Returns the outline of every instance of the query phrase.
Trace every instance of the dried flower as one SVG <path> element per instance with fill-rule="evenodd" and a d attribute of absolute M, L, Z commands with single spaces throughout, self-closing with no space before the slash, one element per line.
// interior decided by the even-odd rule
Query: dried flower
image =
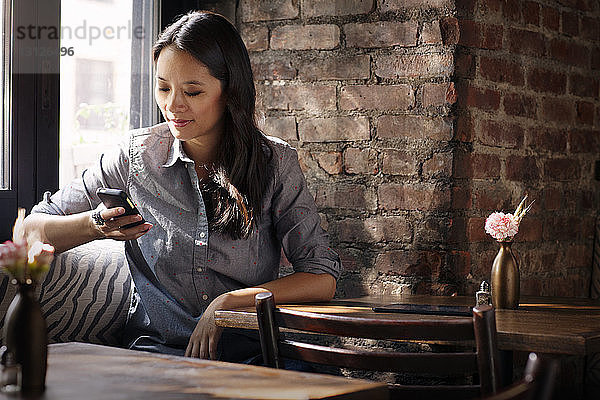
<path fill-rule="evenodd" d="M 17 218 L 13 227 L 13 236 L 12 241 L 15 243 L 22 243 L 26 242 L 25 235 L 24 226 L 24 222 L 26 211 L 24 208 L 18 208 Z"/>
<path fill-rule="evenodd" d="M 18 211 L 18 216 L 13 229 L 13 240 L 0 244 L 0 268 L 6 271 L 19 283 L 29 283 L 38 282 L 48 270 L 54 255 L 54 247 L 36 240 L 29 247 L 25 236 L 23 222 L 25 215 L 25 209 L 20 208 Z"/>
<path fill-rule="evenodd" d="M 511 241 L 518 232 L 519 226 L 522 219 L 531 208 L 534 202 L 533 202 L 528 205 L 525 203 L 528 196 L 526 195 L 521 201 L 519 205 L 513 214 L 505 214 L 501 212 L 494 212 L 486 219 L 485 226 L 485 231 L 498 241 Z"/>
<path fill-rule="evenodd" d="M 519 224 L 521 220 L 524 216 L 531 208 L 535 200 L 530 203 L 529 205 L 525 205 L 525 201 L 527 200 L 528 196 L 529 195 L 524 195 L 526 196 L 522 199 L 514 213 L 514 214 L 517 224 Z"/>

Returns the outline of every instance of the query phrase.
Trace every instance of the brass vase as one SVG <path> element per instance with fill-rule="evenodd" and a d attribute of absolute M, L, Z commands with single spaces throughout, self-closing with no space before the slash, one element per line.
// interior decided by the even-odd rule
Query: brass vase
<path fill-rule="evenodd" d="M 520 280 L 518 263 L 511 249 L 512 242 L 500 241 L 500 249 L 494 260 L 491 273 L 491 293 L 493 306 L 498 309 L 517 309 L 519 304 L 520 290 Z"/>

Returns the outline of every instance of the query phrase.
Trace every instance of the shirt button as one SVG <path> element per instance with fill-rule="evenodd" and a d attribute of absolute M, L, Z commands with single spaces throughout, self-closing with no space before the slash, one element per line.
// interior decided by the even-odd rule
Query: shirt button
<path fill-rule="evenodd" d="M 199 240 L 196 240 L 195 243 L 197 246 L 203 246 L 204 244 L 204 242 Z"/>
<path fill-rule="evenodd" d="M 205 236 L 205 233 L 203 232 L 201 232 L 199 236 L 202 238 L 206 237 Z"/>
<path fill-rule="evenodd" d="M 203 296 L 202 294 L 202 299 L 205 300 L 209 299 L 208 298 L 208 297 L 205 293 Z"/>

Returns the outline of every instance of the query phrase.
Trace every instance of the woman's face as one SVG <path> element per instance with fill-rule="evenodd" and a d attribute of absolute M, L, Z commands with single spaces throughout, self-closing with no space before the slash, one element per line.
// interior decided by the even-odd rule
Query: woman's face
<path fill-rule="evenodd" d="M 225 107 L 225 100 L 222 93 L 221 82 L 211 75 L 207 67 L 188 53 L 171 47 L 166 47 L 160 53 L 156 63 L 155 99 L 166 121 L 173 136 L 183 141 L 218 141 L 223 129 L 223 118 Z"/>

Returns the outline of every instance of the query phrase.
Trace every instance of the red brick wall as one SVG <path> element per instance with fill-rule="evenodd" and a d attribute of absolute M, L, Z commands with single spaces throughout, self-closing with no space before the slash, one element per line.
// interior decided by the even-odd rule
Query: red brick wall
<path fill-rule="evenodd" d="M 241 0 L 235 18 L 249 49 L 260 98 L 259 107 L 265 132 L 283 138 L 298 149 L 302 165 L 335 248 L 341 255 L 346 269 L 339 285 L 339 294 L 348 295 L 410 292 L 472 294 L 482 279 L 488 279 L 497 246 L 483 231 L 484 218 L 495 210 L 512 211 L 525 192 L 537 203 L 524 221 L 514 246 L 522 264 L 522 293 L 531 294 L 587 296 L 590 275 L 592 227 L 599 204 L 599 183 L 593 179 L 593 167 L 599 153 L 600 105 L 599 101 L 600 23 L 597 0 L 522 1 L 518 0 L 277 0 L 263 1 Z"/>
<path fill-rule="evenodd" d="M 335 247 L 341 255 L 345 268 L 339 287 L 340 294 L 351 295 L 417 290 L 426 292 L 451 293 L 457 290 L 454 270 L 450 261 L 455 254 L 448 249 L 448 236 L 451 223 L 451 190 L 453 121 L 449 118 L 451 107 L 446 98 L 454 68 L 452 44 L 443 44 L 439 22 L 454 14 L 451 0 L 349 0 L 345 1 L 291 0 L 251 1 L 241 1 L 236 20 L 250 51 L 258 88 L 265 132 L 285 139 L 298 149 L 305 173 Z"/>
<path fill-rule="evenodd" d="M 498 246 L 481 230 L 485 217 L 494 210 L 512 211 L 525 192 L 537 203 L 523 222 L 514 247 L 521 259 L 521 292 L 530 295 L 588 296 L 592 255 L 593 223 L 599 209 L 599 183 L 594 178 L 594 164 L 600 157 L 600 2 L 592 0 L 527 1 L 509 0 L 456 0 L 461 35 L 456 54 L 456 82 L 458 93 L 456 135 L 459 145 L 455 154 L 453 199 L 454 215 L 453 241 L 470 261 L 470 273 L 465 277 L 466 291 L 471 291 L 476 283 L 488 276 Z"/>

